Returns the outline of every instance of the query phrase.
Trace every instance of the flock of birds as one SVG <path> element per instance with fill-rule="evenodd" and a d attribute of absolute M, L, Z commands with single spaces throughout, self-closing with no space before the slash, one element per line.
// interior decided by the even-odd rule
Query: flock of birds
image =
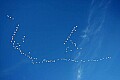
<path fill-rule="evenodd" d="M 31 54 L 31 52 L 25 53 L 24 50 L 21 49 L 21 45 L 20 42 L 18 42 L 14 39 L 18 31 L 20 25 L 18 23 L 15 29 L 15 30 L 12 35 L 11 39 L 10 43 L 11 41 L 12 46 L 15 50 L 19 51 L 19 53 L 30 60 L 32 64 L 36 64 L 47 63 L 55 63 L 60 61 L 69 62 L 77 63 L 81 62 L 82 63 L 91 62 L 95 62 L 111 59 L 111 57 L 110 56 L 97 59 L 90 59 L 86 60 L 85 58 L 85 60 L 81 59 L 81 60 L 72 59 L 68 58 L 70 59 L 65 58 L 51 59 L 52 60 L 48 59 L 44 59 L 40 60 L 36 57 L 33 57 Z M 67 38 L 65 42 L 64 41 L 64 46 L 68 41 L 72 43 L 73 46 L 74 44 L 74 47 L 78 50 L 82 50 L 82 48 L 77 47 L 77 43 L 74 42 L 71 38 L 71 37 L 74 33 L 74 32 L 78 31 L 75 29 L 79 26 L 75 26 L 72 30 L 70 34 Z M 66 47 L 66 52 L 71 51 L 72 52 L 73 51 L 70 47 Z M 8 19 L 14 20 L 14 18 L 8 15 L 7 14 L 7 18 L 10 18 Z M 24 44 L 26 36 L 23 36 L 22 41 Z"/>
<path fill-rule="evenodd" d="M 80 48 L 79 48 L 76 42 L 74 42 L 71 38 L 73 34 L 77 31 L 78 26 L 75 26 L 72 30 L 69 35 L 64 42 L 64 46 L 65 45 L 69 42 L 74 46 L 76 50 L 82 50 L 81 46 Z M 70 48 L 72 47 L 68 46 L 67 46 L 65 50 L 67 50 L 64 52 L 68 53 L 66 52 L 72 52 L 74 50 Z"/>

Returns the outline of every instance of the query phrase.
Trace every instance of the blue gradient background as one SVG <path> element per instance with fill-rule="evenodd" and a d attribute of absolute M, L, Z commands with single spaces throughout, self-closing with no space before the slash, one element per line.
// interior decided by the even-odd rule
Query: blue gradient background
<path fill-rule="evenodd" d="M 26 35 L 25 43 L 23 44 L 22 48 L 25 52 L 29 52 L 40 59 L 48 58 L 46 59 L 62 58 L 66 57 L 67 58 L 73 58 L 73 56 L 76 56 L 76 53 L 72 53 L 68 54 L 65 53 L 65 47 L 63 44 L 64 41 L 69 34 L 72 28 L 73 28 L 76 24 L 79 28 L 78 32 L 82 32 L 85 28 L 87 25 L 88 16 L 90 11 L 91 0 L 39 0 L 33 1 L 35 0 L 0 0 L 0 80 L 77 80 L 77 71 L 78 69 L 77 64 L 68 62 L 69 63 L 59 62 L 54 63 L 46 64 L 48 63 L 42 64 L 38 64 L 34 65 L 30 63 L 30 61 L 23 56 L 19 54 L 19 52 L 13 49 L 11 43 L 10 45 L 11 36 L 15 28 L 16 24 L 20 24 L 19 30 L 17 35 L 16 40 L 21 41 L 22 35 Z M 120 1 L 118 0 L 112 0 L 107 9 L 105 15 L 104 29 L 104 33 L 99 36 L 104 36 L 104 38 L 101 51 L 102 55 L 100 55 L 100 57 L 104 56 L 108 56 L 108 55 L 112 57 L 112 59 L 108 61 L 99 62 L 90 64 L 80 64 L 85 66 L 84 67 L 83 73 L 80 80 L 120 80 L 120 62 L 119 64 L 120 58 L 120 35 L 119 37 L 120 31 Z M 9 20 L 6 16 L 8 14 L 14 17 L 16 19 L 13 21 Z M 92 47 L 91 43 L 88 47 Z M 89 58 L 89 56 L 86 57 Z"/>

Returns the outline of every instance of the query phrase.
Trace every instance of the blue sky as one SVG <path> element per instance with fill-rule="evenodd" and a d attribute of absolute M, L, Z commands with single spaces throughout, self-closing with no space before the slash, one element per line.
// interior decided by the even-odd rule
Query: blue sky
<path fill-rule="evenodd" d="M 119 76 L 120 74 L 120 66 L 119 62 L 120 58 L 119 59 L 120 53 L 120 39 L 119 35 L 120 31 L 119 25 L 120 27 L 120 10 L 119 12 L 120 6 L 119 7 L 120 1 L 116 0 L 100 0 L 102 1 L 94 0 L 45 0 L 35 0 L 37 1 L 31 0 L 0 0 L 0 80 L 57 80 L 112 80 L 120 80 Z M 108 56 L 113 57 L 109 60 L 105 60 L 96 62 L 89 62 L 83 63 L 79 62 L 77 63 L 60 61 L 55 63 L 31 64 L 30 60 L 24 56 L 19 53 L 19 51 L 15 50 L 10 42 L 13 33 L 17 24 L 21 24 L 20 25 L 18 32 L 14 40 L 21 42 L 21 49 L 26 53 L 31 52 L 31 55 L 37 57 L 39 60 L 46 59 L 70 58 L 79 60 L 84 59 L 84 60 L 93 59 L 99 59 Z M 77 32 L 72 35 L 71 39 L 77 43 L 78 47 L 82 47 L 84 50 L 76 50 L 69 42 L 65 45 L 63 44 L 73 28 L 76 24 L 78 27 Z M 67 46 L 72 47 L 74 51 L 66 53 L 65 50 Z M 9 15 L 15 18 L 14 20 L 11 20 L 5 16 Z M 22 38 L 25 34 L 25 43 L 22 43 Z M 86 33 L 87 37 L 83 38 Z"/>

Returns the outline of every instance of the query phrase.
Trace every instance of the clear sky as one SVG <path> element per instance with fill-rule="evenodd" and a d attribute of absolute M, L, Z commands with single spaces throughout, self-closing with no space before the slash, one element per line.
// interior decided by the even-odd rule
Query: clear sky
<path fill-rule="evenodd" d="M 120 63 L 119 65 L 120 57 L 119 59 L 120 53 L 120 35 L 119 37 L 120 31 L 120 1 L 118 0 L 0 0 L 0 80 L 120 80 Z M 20 48 L 24 53 L 33 57 L 36 57 L 38 62 L 44 60 L 44 59 L 49 60 L 54 60 L 57 62 L 52 62 L 48 63 L 48 62 L 32 64 L 31 62 L 33 59 L 31 60 L 24 55 L 20 53 L 20 51 L 14 48 L 11 42 L 11 38 L 15 29 L 18 24 L 20 25 L 17 34 L 16 32 L 15 40 L 21 44 Z M 75 26 L 77 26 L 76 31 L 70 36 L 71 32 Z M 63 58 L 67 59 L 67 61 L 57 61 L 57 59 L 61 59 Z M 78 61 L 77 63 L 68 60 L 71 59 Z M 77 44 L 77 47 L 70 41 L 71 40 Z M 64 43 L 68 37 L 70 37 L 66 44 Z M 67 46 L 69 50 L 66 52 Z"/>

